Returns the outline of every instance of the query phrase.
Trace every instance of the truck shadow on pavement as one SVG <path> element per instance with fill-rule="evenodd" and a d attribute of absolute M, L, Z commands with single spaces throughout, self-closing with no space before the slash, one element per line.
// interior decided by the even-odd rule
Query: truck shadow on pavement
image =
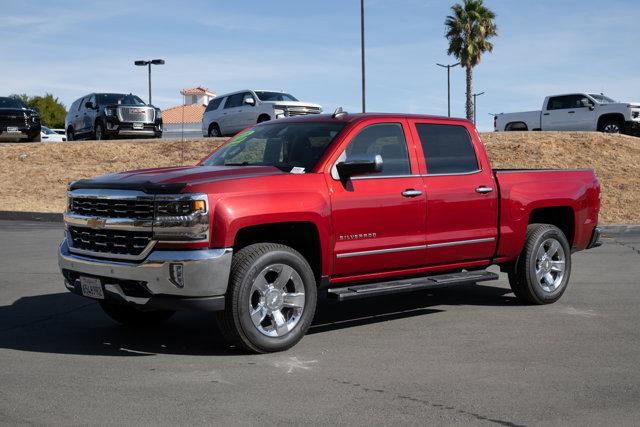
<path fill-rule="evenodd" d="M 60 354 L 140 357 L 159 354 L 194 355 L 240 355 L 244 354 L 225 343 L 217 327 L 214 313 L 178 313 L 166 323 L 153 328 L 138 329 L 119 326 L 106 316 L 96 303 L 69 293 L 52 294 L 22 297 L 9 306 L 0 306 L 0 349 Z M 308 334 L 315 334 L 345 328 L 353 328 L 369 324 L 440 313 L 448 306 L 465 305 L 488 306 L 512 306 L 518 304 L 508 289 L 490 286 L 465 285 L 455 287 L 374 298 L 346 303 L 340 303 L 320 297 L 319 310 Z"/>

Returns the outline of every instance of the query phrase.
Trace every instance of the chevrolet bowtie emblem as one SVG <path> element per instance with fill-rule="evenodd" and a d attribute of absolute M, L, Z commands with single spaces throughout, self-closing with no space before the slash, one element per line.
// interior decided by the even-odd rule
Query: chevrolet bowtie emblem
<path fill-rule="evenodd" d="M 87 220 L 87 224 L 90 228 L 95 229 L 100 229 L 105 227 L 106 223 L 106 219 L 100 218 L 91 218 Z"/>

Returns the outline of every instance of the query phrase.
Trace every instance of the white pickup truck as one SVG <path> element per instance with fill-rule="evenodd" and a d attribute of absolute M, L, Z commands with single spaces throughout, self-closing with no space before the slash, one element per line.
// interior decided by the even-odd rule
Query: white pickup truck
<path fill-rule="evenodd" d="M 496 132 L 507 131 L 597 131 L 613 133 L 640 134 L 640 103 L 620 103 L 602 94 L 584 93 L 569 94 L 549 96 L 545 98 L 542 111 L 535 111 L 497 114 L 494 118 L 494 128 Z"/>

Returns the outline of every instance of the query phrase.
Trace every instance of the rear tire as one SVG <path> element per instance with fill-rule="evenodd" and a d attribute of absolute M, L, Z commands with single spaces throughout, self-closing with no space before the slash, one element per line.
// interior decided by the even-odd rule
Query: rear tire
<path fill-rule="evenodd" d="M 558 228 L 549 224 L 530 224 L 527 229 L 525 244 L 513 271 L 509 273 L 509 283 L 516 297 L 525 303 L 537 305 L 554 303 L 562 296 L 566 289 L 570 277 L 571 267 L 571 248 L 563 232 Z"/>
<path fill-rule="evenodd" d="M 119 323 L 127 326 L 138 327 L 148 327 L 162 323 L 170 318 L 175 312 L 166 310 L 148 310 L 143 311 L 128 305 L 104 301 L 99 301 L 99 304 L 103 310 L 110 318 Z"/>
<path fill-rule="evenodd" d="M 95 125 L 95 140 L 105 140 L 108 138 L 107 137 L 104 131 L 104 126 L 99 122 L 98 121 Z"/>
<path fill-rule="evenodd" d="M 257 123 L 260 123 L 272 120 L 271 119 L 270 116 L 266 115 L 262 115 L 258 118 Z"/>
<path fill-rule="evenodd" d="M 34 137 L 28 140 L 28 142 L 41 142 L 41 134 L 39 134 Z"/>
<path fill-rule="evenodd" d="M 302 339 L 312 322 L 316 310 L 317 294 L 315 277 L 309 264 L 300 253 L 285 245 L 270 243 L 259 243 L 245 247 L 233 256 L 230 281 L 226 298 L 225 311 L 217 314 L 218 323 L 226 340 L 250 352 L 261 353 L 283 351 L 295 345 Z"/>
<path fill-rule="evenodd" d="M 74 132 L 73 128 L 68 128 L 66 132 L 67 141 L 74 141 Z"/>

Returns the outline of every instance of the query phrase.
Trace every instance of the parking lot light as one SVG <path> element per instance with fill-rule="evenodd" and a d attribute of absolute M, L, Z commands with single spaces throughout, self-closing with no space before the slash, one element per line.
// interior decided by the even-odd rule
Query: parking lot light
<path fill-rule="evenodd" d="M 134 61 L 134 65 L 139 66 L 148 66 L 148 85 L 149 99 L 148 104 L 152 106 L 151 85 L 151 65 L 164 65 L 166 60 L 160 59 L 154 59 L 152 60 L 138 60 Z"/>

